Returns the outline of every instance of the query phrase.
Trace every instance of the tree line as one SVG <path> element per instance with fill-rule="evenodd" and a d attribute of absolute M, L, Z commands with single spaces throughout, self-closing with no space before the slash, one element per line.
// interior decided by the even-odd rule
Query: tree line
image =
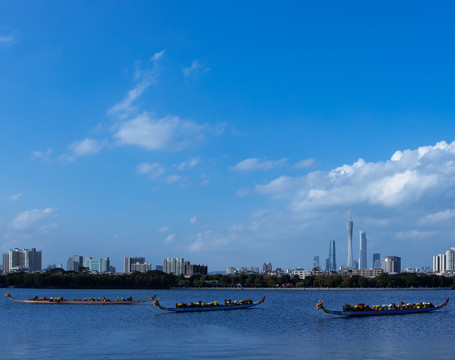
<path fill-rule="evenodd" d="M 15 272 L 0 275 L 0 286 L 4 287 L 90 289 L 155 289 L 216 287 L 233 288 L 335 288 L 450 288 L 455 289 L 455 277 L 445 277 L 433 275 L 406 273 L 395 274 L 391 275 L 384 273 L 374 278 L 369 278 L 353 275 L 308 276 L 303 280 L 297 276 L 285 275 L 281 276 L 256 274 L 214 275 L 195 275 L 189 278 L 164 273 L 160 271 L 151 271 L 144 273 L 137 272 L 126 274 L 100 274 L 80 273 L 55 269 L 47 272 L 37 273 Z"/>

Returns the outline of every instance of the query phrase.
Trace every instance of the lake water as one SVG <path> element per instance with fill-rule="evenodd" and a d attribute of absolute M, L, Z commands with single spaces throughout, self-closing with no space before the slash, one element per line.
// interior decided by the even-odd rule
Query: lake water
<path fill-rule="evenodd" d="M 163 306 L 174 307 L 176 302 L 238 300 L 250 298 L 257 302 L 264 294 L 267 301 L 257 307 L 244 310 L 192 313 L 169 313 L 161 311 L 150 303 L 131 306 L 30 305 L 13 302 L 5 297 L 1 296 L 0 359 L 238 359 L 435 359 L 455 359 L 455 306 L 452 300 L 445 309 L 432 313 L 398 316 L 355 318 L 340 318 L 316 310 L 315 304 L 323 299 L 327 308 L 339 311 L 345 302 L 355 304 L 361 302 L 372 305 L 403 301 L 408 302 L 430 301 L 437 305 L 454 293 L 448 290 L 426 291 L 356 291 L 352 290 L 334 291 L 321 290 L 301 291 L 221 290 L 71 290 L 9 289 L 14 298 L 27 298 L 35 296 L 60 296 L 69 298 L 102 297 L 114 298 L 131 296 L 135 299 L 145 299 L 156 293 Z"/>

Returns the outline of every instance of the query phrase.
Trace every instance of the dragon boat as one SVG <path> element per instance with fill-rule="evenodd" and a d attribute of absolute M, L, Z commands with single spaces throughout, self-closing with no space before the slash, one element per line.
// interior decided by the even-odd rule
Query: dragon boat
<path fill-rule="evenodd" d="M 195 303 L 177 303 L 175 308 L 170 308 L 161 306 L 158 299 L 154 299 L 153 304 L 160 309 L 165 311 L 178 312 L 187 312 L 210 311 L 233 310 L 251 308 L 263 303 L 265 300 L 265 295 L 260 301 L 254 302 L 251 300 L 246 300 L 236 301 L 226 300 L 221 304 L 215 301 L 208 303 L 200 301 Z"/>
<path fill-rule="evenodd" d="M 342 311 L 327 310 L 324 306 L 323 301 L 319 301 L 316 305 L 317 309 L 323 310 L 325 313 L 330 314 L 349 317 L 368 316 L 395 315 L 399 315 L 421 313 L 431 312 L 446 307 L 449 301 L 449 297 L 445 302 L 439 305 L 434 305 L 430 302 L 423 302 L 414 304 L 408 303 L 406 304 L 402 302 L 398 304 L 393 303 L 388 305 L 374 305 L 371 307 L 364 304 L 359 304 L 352 306 L 348 304 L 345 304 Z"/>
<path fill-rule="evenodd" d="M 92 298 L 74 299 L 70 300 L 65 298 L 59 297 L 49 297 L 51 298 L 43 297 L 39 298 L 36 296 L 30 299 L 17 299 L 13 298 L 9 292 L 4 295 L 13 301 L 22 303 L 35 304 L 57 304 L 61 305 L 65 304 L 72 305 L 131 305 L 145 303 L 149 302 L 155 299 L 157 295 L 154 295 L 147 299 L 143 300 L 134 300 L 130 297 L 126 299 L 122 299 L 118 298 L 114 300 L 108 299 L 104 297 L 98 298 L 99 299 Z"/>

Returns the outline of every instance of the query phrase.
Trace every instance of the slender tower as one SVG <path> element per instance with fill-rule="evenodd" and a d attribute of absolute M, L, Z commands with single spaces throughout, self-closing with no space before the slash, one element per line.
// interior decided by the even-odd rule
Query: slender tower
<path fill-rule="evenodd" d="M 352 267 L 353 269 L 353 263 L 352 244 L 353 224 L 351 216 L 351 211 L 350 209 L 349 216 L 349 220 L 347 223 L 348 244 L 348 251 L 347 268 L 351 269 Z"/>
<path fill-rule="evenodd" d="M 367 269 L 367 242 L 366 233 L 361 231 L 359 232 L 360 236 L 359 256 L 359 269 Z"/>
<path fill-rule="evenodd" d="M 328 270 L 331 271 L 336 271 L 337 267 L 336 262 L 336 255 L 335 244 L 335 240 L 330 240 L 329 245 L 329 263 Z"/>

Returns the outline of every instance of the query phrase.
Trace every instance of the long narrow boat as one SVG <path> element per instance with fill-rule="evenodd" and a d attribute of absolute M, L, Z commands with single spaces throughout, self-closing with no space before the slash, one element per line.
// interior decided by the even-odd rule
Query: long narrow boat
<path fill-rule="evenodd" d="M 147 299 L 143 300 L 133 300 L 132 298 L 111 300 L 105 298 L 93 299 L 95 298 L 76 299 L 70 300 L 63 298 L 58 297 L 50 298 L 42 297 L 44 298 L 38 298 L 36 297 L 28 300 L 24 299 L 14 299 L 8 291 L 5 296 L 12 300 L 16 302 L 32 304 L 49 304 L 62 305 L 66 304 L 71 305 L 131 305 L 145 303 L 149 302 L 155 299 L 157 295 L 154 295 Z"/>
<path fill-rule="evenodd" d="M 354 306 L 345 305 L 343 311 L 328 310 L 323 305 L 323 301 L 319 301 L 316 305 L 317 309 L 321 309 L 326 313 L 336 315 L 349 317 L 370 316 L 393 315 L 413 314 L 418 313 L 423 313 L 435 311 L 445 307 L 449 301 L 449 297 L 445 302 L 436 306 L 430 303 L 404 304 L 402 303 L 397 306 L 395 304 L 383 306 L 375 306 L 371 307 L 361 304 Z"/>
<path fill-rule="evenodd" d="M 186 304 L 179 304 L 174 308 L 169 308 L 161 306 L 157 298 L 152 303 L 160 309 L 165 311 L 178 312 L 187 312 L 210 311 L 233 310 L 251 308 L 263 303 L 265 300 L 265 295 L 260 301 L 254 302 L 252 300 L 234 301 L 235 302 L 228 301 L 223 304 L 219 304 L 215 302 L 209 303 L 202 303 L 202 302 Z"/>

